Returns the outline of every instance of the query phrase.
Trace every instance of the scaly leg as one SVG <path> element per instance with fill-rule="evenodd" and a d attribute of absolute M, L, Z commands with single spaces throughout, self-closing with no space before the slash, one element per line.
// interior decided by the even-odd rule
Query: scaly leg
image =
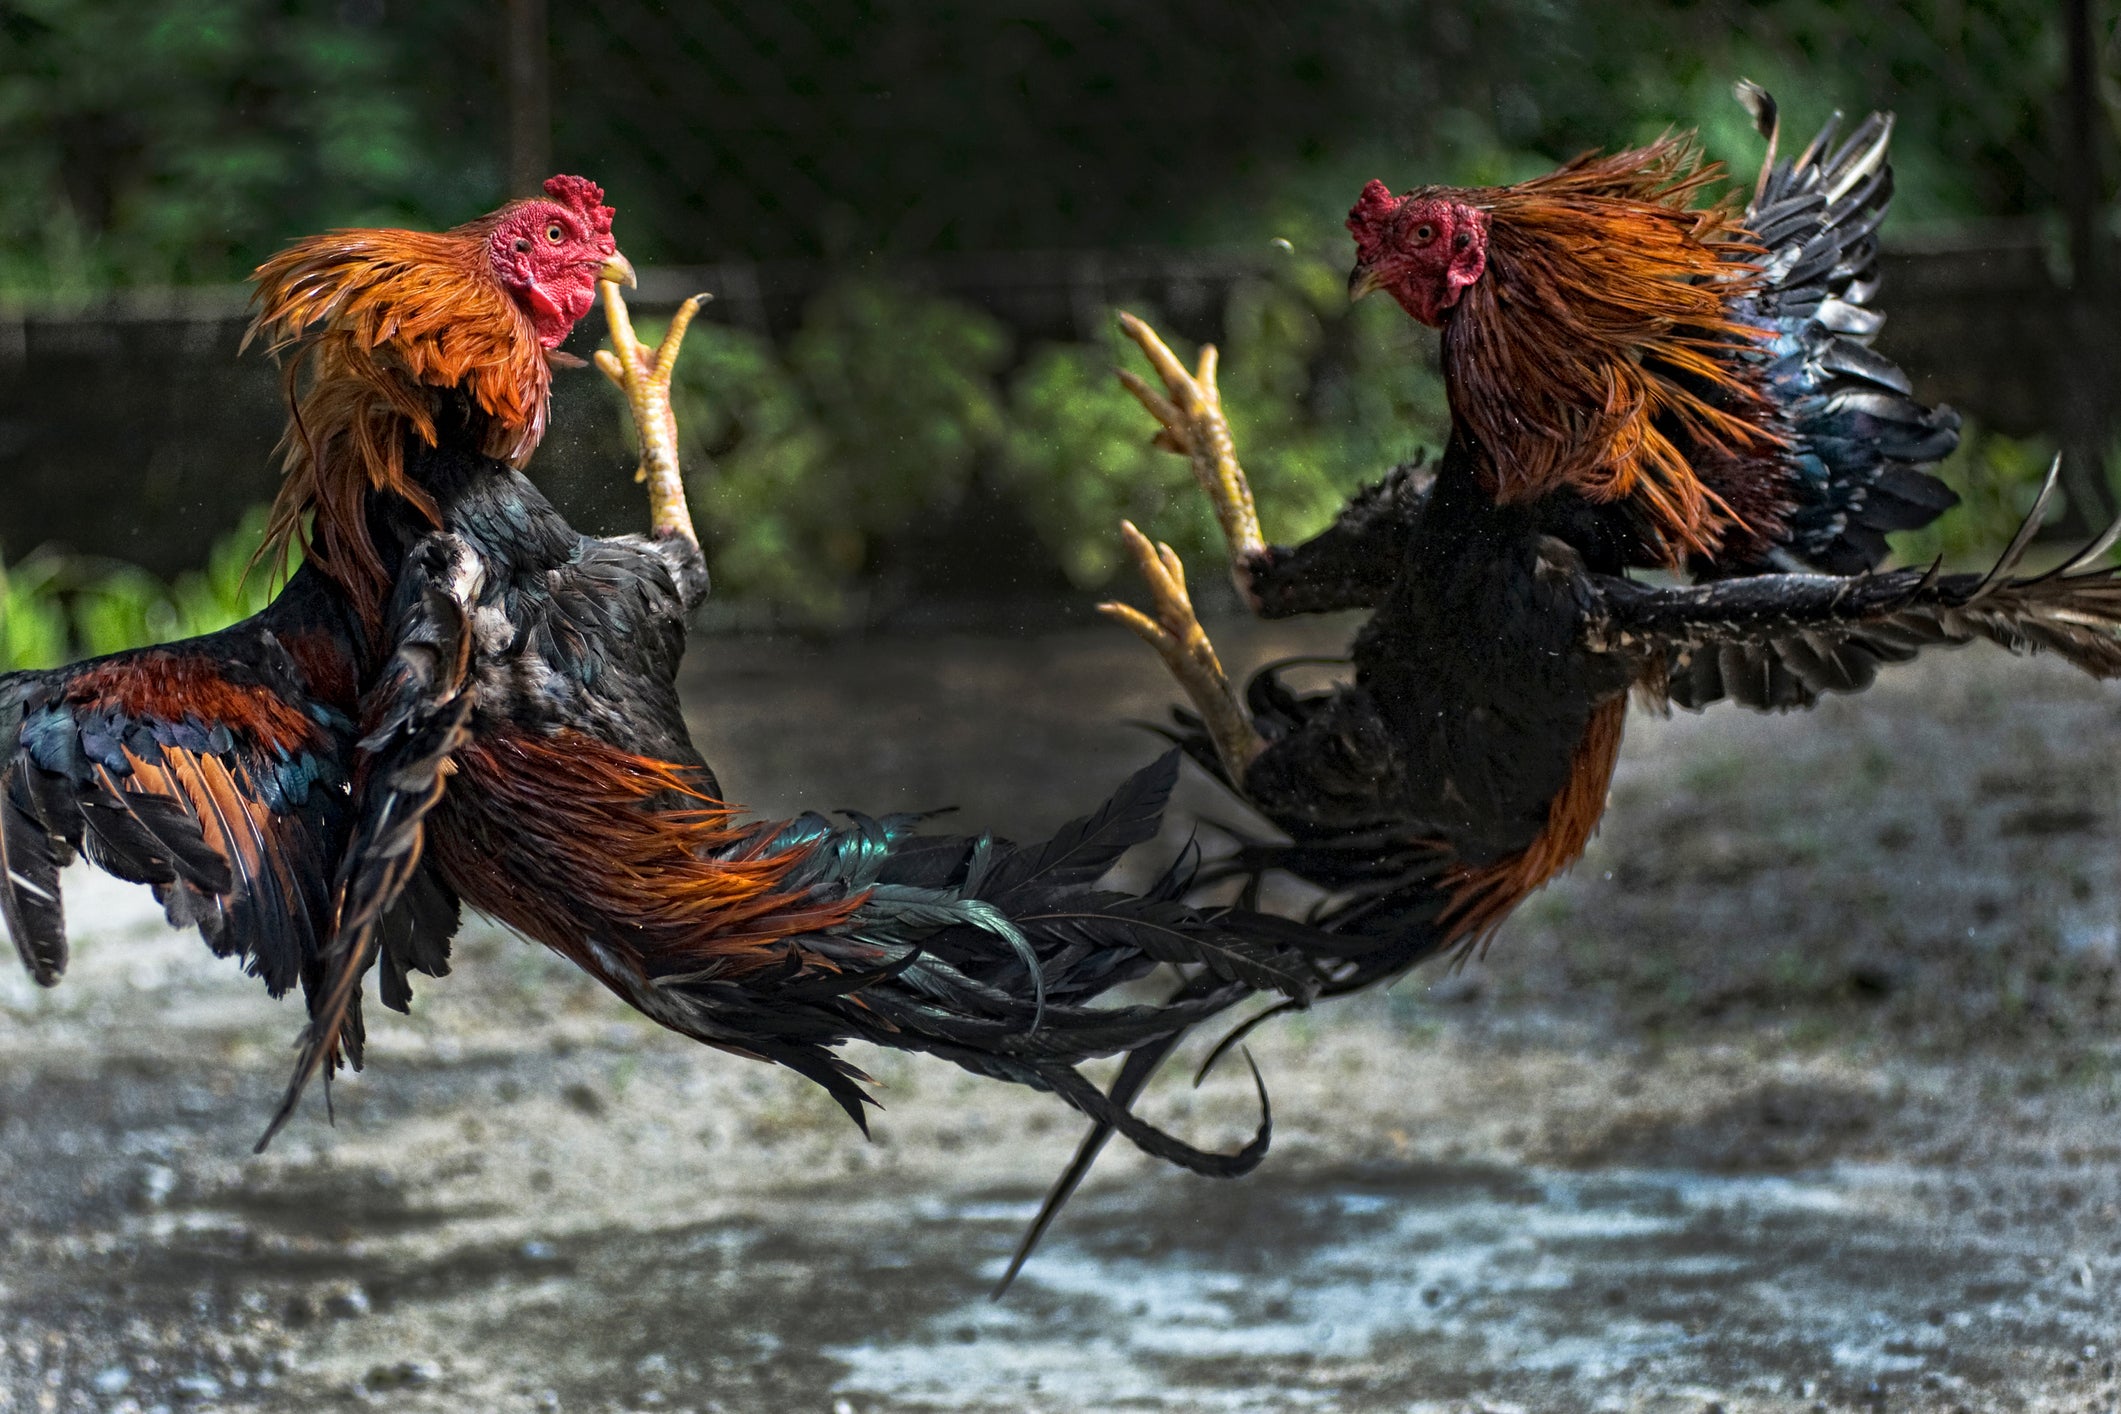
<path fill-rule="evenodd" d="M 677 426 L 670 402 L 670 377 L 687 329 L 707 295 L 694 295 L 678 308 L 659 346 L 651 352 L 636 337 L 617 281 L 601 281 L 613 349 L 596 351 L 595 364 L 624 394 L 633 415 L 641 446 L 641 460 L 634 479 L 647 482 L 653 531 L 676 535 L 697 546 L 698 539 L 688 506 L 679 459 Z"/>
<path fill-rule="evenodd" d="M 1122 383 L 1162 425 L 1153 444 L 1189 458 L 1196 481 L 1210 499 L 1229 548 L 1232 578 L 1248 605 L 1257 607 L 1250 583 L 1252 562 L 1267 552 L 1248 481 L 1238 461 L 1217 386 L 1218 352 L 1214 344 L 1202 346 L 1197 371 L 1190 373 L 1150 326 L 1124 311 L 1118 316 L 1123 330 L 1145 353 L 1166 389 L 1161 394 L 1139 375 L 1124 369 L 1117 373 Z"/>
<path fill-rule="evenodd" d="M 1129 627 L 1159 653 L 1173 677 L 1180 683 L 1200 713 L 1232 782 L 1242 783 L 1245 768 L 1264 744 L 1254 729 L 1250 716 L 1225 674 L 1213 646 L 1193 611 L 1180 558 L 1167 544 L 1153 544 L 1130 522 L 1121 522 L 1122 540 L 1149 588 L 1154 617 L 1123 603 L 1107 602 L 1098 605 L 1099 612 Z"/>

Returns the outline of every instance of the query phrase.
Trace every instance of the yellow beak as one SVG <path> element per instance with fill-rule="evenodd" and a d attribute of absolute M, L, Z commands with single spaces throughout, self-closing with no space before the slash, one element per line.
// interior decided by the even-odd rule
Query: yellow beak
<path fill-rule="evenodd" d="M 617 283 L 627 288 L 637 288 L 638 282 L 636 272 L 628 259 L 621 253 L 615 251 L 604 260 L 599 272 L 599 278 Z"/>
<path fill-rule="evenodd" d="M 1351 302 L 1358 301 L 1381 287 L 1381 281 L 1375 270 L 1365 264 L 1357 264 L 1351 272 L 1348 281 L 1348 295 Z"/>

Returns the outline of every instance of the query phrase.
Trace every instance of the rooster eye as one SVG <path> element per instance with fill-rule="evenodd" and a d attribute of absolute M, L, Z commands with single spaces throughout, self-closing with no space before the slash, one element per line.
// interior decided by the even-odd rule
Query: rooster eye
<path fill-rule="evenodd" d="M 1426 244 L 1435 238 L 1435 228 L 1430 223 L 1423 223 L 1415 229 L 1413 234 L 1416 242 L 1420 244 Z"/>
<path fill-rule="evenodd" d="M 556 244 L 563 240 L 564 234 L 562 227 L 556 223 L 552 223 L 546 228 L 545 233 L 547 240 Z"/>

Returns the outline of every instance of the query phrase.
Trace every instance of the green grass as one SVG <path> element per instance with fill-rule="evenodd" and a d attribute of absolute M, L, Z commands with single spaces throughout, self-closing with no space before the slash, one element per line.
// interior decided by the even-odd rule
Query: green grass
<path fill-rule="evenodd" d="M 49 667 L 71 660 L 212 632 L 258 612 L 279 589 L 279 576 L 252 561 L 265 533 L 266 510 L 258 506 L 233 530 L 216 542 L 204 567 L 165 581 L 134 565 L 39 549 L 12 565 L 0 566 L 0 671 Z"/>

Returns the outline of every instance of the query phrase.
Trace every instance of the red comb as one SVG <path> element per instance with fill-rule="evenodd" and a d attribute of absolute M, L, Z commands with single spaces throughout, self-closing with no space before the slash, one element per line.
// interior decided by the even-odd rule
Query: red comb
<path fill-rule="evenodd" d="M 601 187 L 584 177 L 563 174 L 548 178 L 543 185 L 544 192 L 554 200 L 577 211 L 596 235 L 609 235 L 615 213 L 613 208 L 602 205 L 603 195 Z"/>
<path fill-rule="evenodd" d="M 1366 184 L 1348 215 L 1346 226 L 1360 240 L 1367 234 L 1373 234 L 1396 214 L 1401 203 L 1382 181 L 1373 179 Z"/>

